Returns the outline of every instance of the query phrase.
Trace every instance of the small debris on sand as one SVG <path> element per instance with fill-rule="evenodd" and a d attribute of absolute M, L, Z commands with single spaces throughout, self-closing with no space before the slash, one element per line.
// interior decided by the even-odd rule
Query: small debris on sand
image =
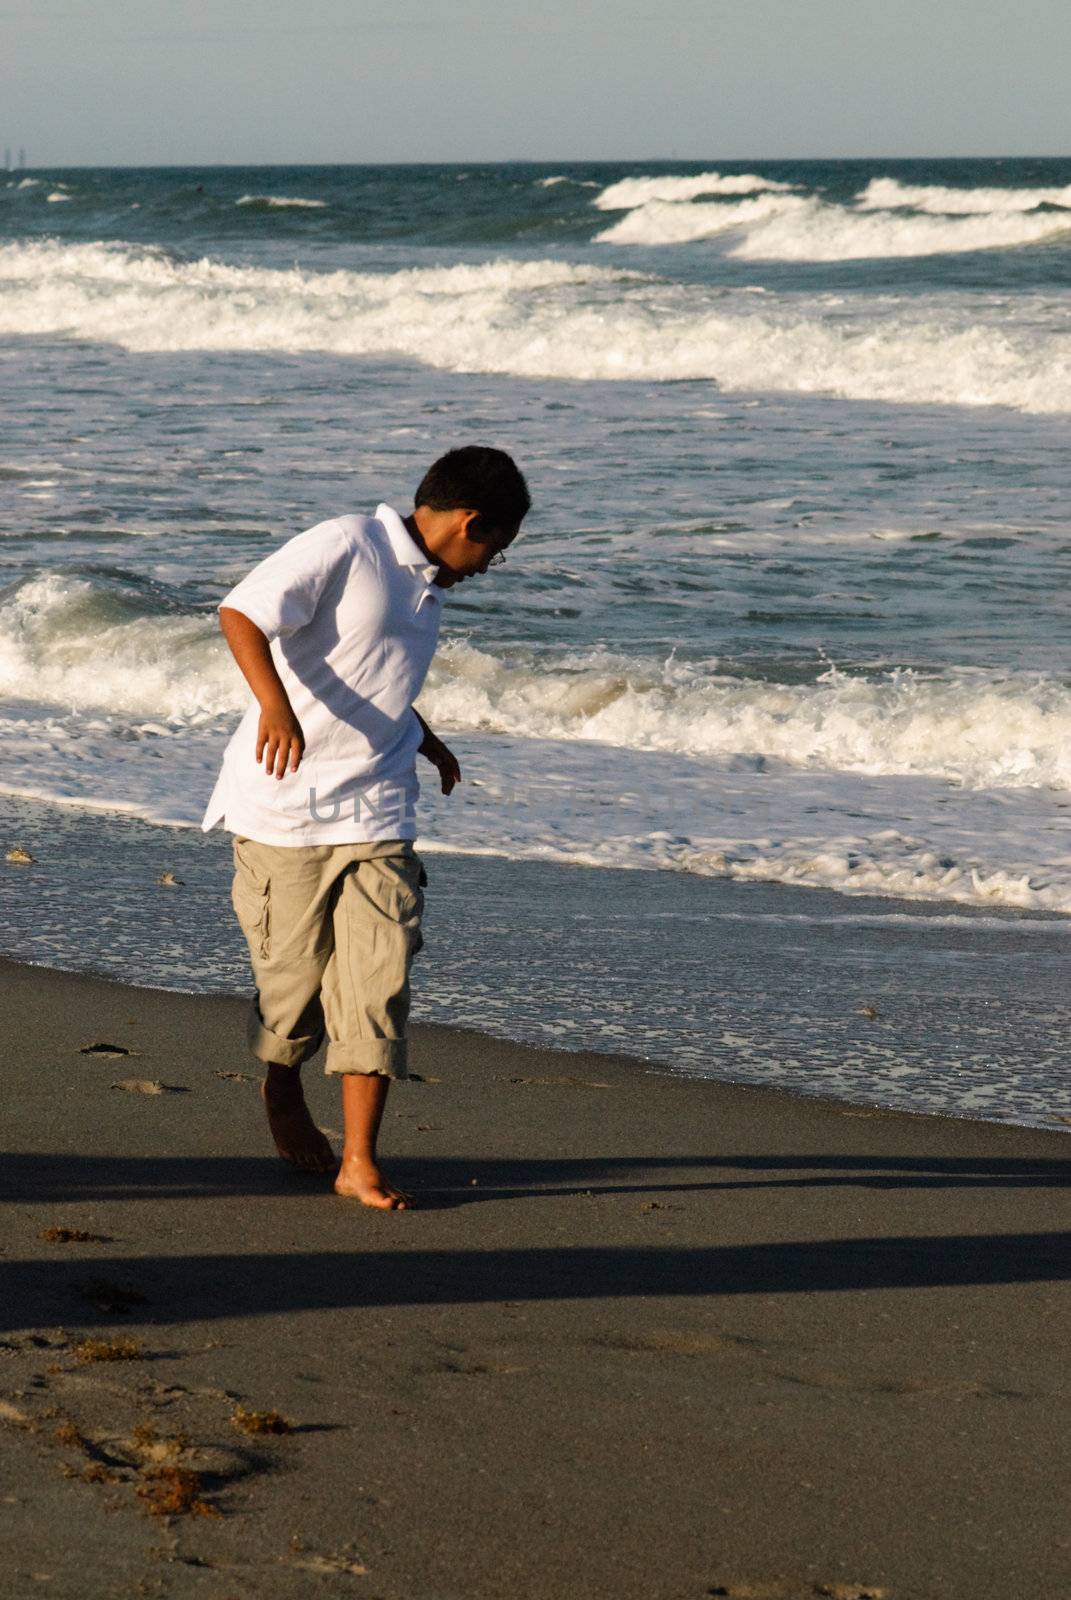
<path fill-rule="evenodd" d="M 798 1590 L 791 1592 L 788 1587 L 780 1583 L 730 1583 L 714 1585 L 706 1591 L 709 1596 L 723 1597 L 727 1600 L 794 1600 L 794 1594 L 799 1594 Z"/>
<path fill-rule="evenodd" d="M 137 1053 L 120 1044 L 98 1041 L 83 1046 L 78 1049 L 80 1054 L 103 1058 L 104 1059 L 126 1057 Z"/>
<path fill-rule="evenodd" d="M 7 1423 L 20 1427 L 29 1427 L 32 1421 L 31 1417 L 11 1402 L 4 1400 L 0 1400 L 0 1422 Z"/>
<path fill-rule="evenodd" d="M 542 1077 L 510 1076 L 507 1081 L 512 1085 L 551 1086 L 582 1087 L 606 1090 L 612 1087 L 609 1083 L 592 1080 L 585 1080 L 569 1076 Z"/>
<path fill-rule="evenodd" d="M 868 1019 L 873 1020 L 878 1018 L 881 1015 L 877 1008 L 870 1004 L 863 1004 L 858 1009 L 858 1014 Z"/>
<path fill-rule="evenodd" d="M 830 1600 L 883 1600 L 887 1593 L 886 1589 L 867 1584 L 847 1583 L 832 1583 L 815 1585 L 815 1595 L 826 1597 Z"/>
<path fill-rule="evenodd" d="M 110 1340 L 84 1339 L 74 1346 L 73 1352 L 77 1360 L 84 1364 L 103 1362 L 143 1360 L 145 1353 L 141 1343 L 126 1336 Z"/>
<path fill-rule="evenodd" d="M 46 1242 L 57 1243 L 67 1243 L 106 1242 L 105 1236 L 98 1235 L 84 1229 L 61 1226 L 52 1226 L 41 1231 L 40 1238 Z"/>
<path fill-rule="evenodd" d="M 324 1574 L 343 1573 L 353 1575 L 367 1575 L 368 1569 L 352 1547 L 341 1552 L 330 1554 L 323 1554 L 310 1550 L 298 1535 L 291 1537 L 288 1564 L 302 1570 Z"/>
<path fill-rule="evenodd" d="M 174 1093 L 187 1092 L 183 1086 L 168 1085 L 159 1080 L 131 1079 L 112 1081 L 111 1088 L 127 1092 L 153 1096 Z"/>
<path fill-rule="evenodd" d="M 33 862 L 36 858 L 19 846 L 15 846 L 7 851 L 4 858 L 9 862 L 21 864 L 28 864 Z"/>
<path fill-rule="evenodd" d="M 173 872 L 169 870 L 164 870 L 156 880 L 158 885 L 163 886 L 183 886 L 182 880 L 178 879 Z"/>
<path fill-rule="evenodd" d="M 253 1083 L 259 1081 L 255 1075 L 245 1074 L 238 1071 L 222 1070 L 217 1070 L 214 1075 L 218 1078 L 226 1081 L 247 1082 Z"/>
<path fill-rule="evenodd" d="M 234 1411 L 231 1418 L 232 1425 L 249 1435 L 282 1434 L 291 1432 L 293 1425 L 276 1410 L 256 1411 L 237 1406 Z"/>
<path fill-rule="evenodd" d="M 53 1433 L 53 1438 L 56 1443 L 68 1448 L 84 1449 L 86 1442 L 81 1432 L 75 1424 L 69 1420 L 65 1420 L 57 1426 Z"/>

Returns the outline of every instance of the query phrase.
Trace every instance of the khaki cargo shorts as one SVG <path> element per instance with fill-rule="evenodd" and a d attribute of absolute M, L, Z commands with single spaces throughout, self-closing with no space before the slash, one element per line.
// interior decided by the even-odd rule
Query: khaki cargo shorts
<path fill-rule="evenodd" d="M 407 1026 L 410 1002 L 409 965 L 424 943 L 420 928 L 427 878 L 419 855 L 407 839 L 336 845 L 275 846 L 234 835 L 232 903 L 249 948 L 256 990 L 248 1021 L 248 1043 L 254 1055 L 263 1062 L 296 1067 L 316 1052 L 327 1034 L 326 1070 L 328 1074 L 368 1073 L 407 1078 Z"/>

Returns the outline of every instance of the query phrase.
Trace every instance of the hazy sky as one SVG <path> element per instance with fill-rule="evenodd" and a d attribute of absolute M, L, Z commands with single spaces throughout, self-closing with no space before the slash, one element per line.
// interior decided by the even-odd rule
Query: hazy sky
<path fill-rule="evenodd" d="M 0 0 L 0 145 L 25 146 L 30 165 L 536 159 L 736 158 L 786 156 L 1071 154 L 1066 66 L 1071 52 L 1071 7 L 1066 0 L 614 0 L 254 0 Z"/>

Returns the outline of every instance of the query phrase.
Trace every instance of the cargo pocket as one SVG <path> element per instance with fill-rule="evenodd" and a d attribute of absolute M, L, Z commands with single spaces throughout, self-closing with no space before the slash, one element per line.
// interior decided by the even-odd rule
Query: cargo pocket
<path fill-rule="evenodd" d="M 253 865 L 236 837 L 233 842 L 234 872 L 231 898 L 236 917 L 249 945 L 251 955 L 256 959 L 266 959 L 270 950 L 270 878 Z"/>
<path fill-rule="evenodd" d="M 410 957 L 416 955 L 423 947 L 422 920 L 425 903 L 423 888 L 427 883 L 427 875 L 421 860 L 415 854 L 411 857 L 404 858 L 406 873 L 407 887 L 410 892 L 405 904 L 404 921 L 410 935 Z"/>
<path fill-rule="evenodd" d="M 395 959 L 400 931 L 410 960 L 423 946 L 421 927 L 424 899 L 421 883 L 425 878 L 420 861 L 414 854 L 378 858 L 366 864 L 374 869 L 363 878 L 364 892 L 382 920 L 373 917 L 368 960 L 373 970 Z"/>

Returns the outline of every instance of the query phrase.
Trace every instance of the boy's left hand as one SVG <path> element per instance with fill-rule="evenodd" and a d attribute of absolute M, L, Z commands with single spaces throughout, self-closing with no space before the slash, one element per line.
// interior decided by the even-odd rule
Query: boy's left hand
<path fill-rule="evenodd" d="M 443 795 L 448 795 L 456 784 L 462 780 L 459 762 L 443 741 L 428 729 L 419 748 L 419 753 L 423 755 L 436 766 L 440 776 Z"/>

